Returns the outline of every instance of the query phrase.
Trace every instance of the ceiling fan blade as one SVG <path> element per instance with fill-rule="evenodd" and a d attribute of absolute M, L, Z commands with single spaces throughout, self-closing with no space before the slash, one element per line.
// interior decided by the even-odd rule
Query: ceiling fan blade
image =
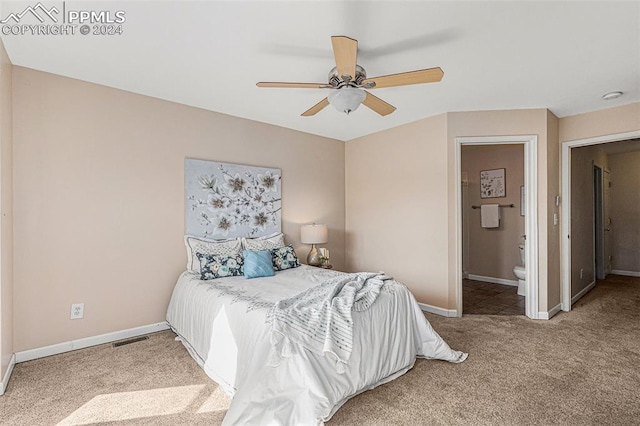
<path fill-rule="evenodd" d="M 315 105 L 306 111 L 301 114 L 301 116 L 310 116 L 314 115 L 320 111 L 328 105 L 329 105 L 329 102 L 327 98 L 325 98 L 319 102 Z"/>
<path fill-rule="evenodd" d="M 357 40 L 344 36 L 332 36 L 331 38 L 338 75 L 340 78 L 344 75 L 350 75 L 352 80 L 355 78 L 355 73 L 357 57 L 357 48 L 358 44 Z"/>
<path fill-rule="evenodd" d="M 325 83 L 298 83 L 276 82 L 259 82 L 255 84 L 259 87 L 284 88 L 329 88 L 332 87 Z"/>
<path fill-rule="evenodd" d="M 442 79 L 444 74 L 441 68 L 437 67 L 428 69 L 401 73 L 377 77 L 365 79 L 362 83 L 373 82 L 376 84 L 373 88 L 382 88 L 425 83 L 438 82 Z"/>
<path fill-rule="evenodd" d="M 382 116 L 385 116 L 395 111 L 397 109 L 391 105 L 377 97 L 365 91 L 366 97 L 363 104 Z"/>

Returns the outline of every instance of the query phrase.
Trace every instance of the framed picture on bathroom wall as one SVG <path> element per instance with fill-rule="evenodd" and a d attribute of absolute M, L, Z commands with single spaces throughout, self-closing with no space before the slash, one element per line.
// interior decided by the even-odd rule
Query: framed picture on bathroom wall
<path fill-rule="evenodd" d="M 489 198 L 497 198 L 506 197 L 506 169 L 502 168 L 500 169 L 486 170 L 480 171 L 480 194 L 482 199 Z"/>

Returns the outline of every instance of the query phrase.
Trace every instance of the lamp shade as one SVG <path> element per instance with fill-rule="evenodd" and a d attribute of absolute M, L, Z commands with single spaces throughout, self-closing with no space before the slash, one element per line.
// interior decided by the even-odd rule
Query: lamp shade
<path fill-rule="evenodd" d="M 366 93 L 363 89 L 347 86 L 340 89 L 336 89 L 329 94 L 328 99 L 329 103 L 334 106 L 337 110 L 348 114 L 351 112 L 356 110 L 366 97 Z"/>
<path fill-rule="evenodd" d="M 303 225 L 301 228 L 301 243 L 306 244 L 320 244 L 328 242 L 328 229 L 327 225 L 323 224 L 313 224 L 311 225 Z"/>

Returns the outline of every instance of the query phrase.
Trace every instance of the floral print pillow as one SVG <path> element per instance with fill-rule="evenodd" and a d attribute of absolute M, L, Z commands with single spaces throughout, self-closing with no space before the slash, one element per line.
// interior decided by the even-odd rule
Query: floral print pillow
<path fill-rule="evenodd" d="M 271 250 L 271 254 L 274 270 L 279 271 L 299 267 L 300 265 L 299 261 L 292 245 L 288 245 L 288 246 L 277 248 Z"/>
<path fill-rule="evenodd" d="M 239 276 L 243 275 L 243 269 L 244 259 L 241 253 L 229 256 L 209 254 L 195 253 L 200 262 L 200 280 L 209 280 L 223 277 L 234 276 Z"/>
<path fill-rule="evenodd" d="M 200 262 L 196 255 L 197 253 L 224 256 L 232 256 L 242 252 L 241 239 L 221 240 L 213 240 L 187 235 L 185 235 L 184 240 L 187 250 L 187 270 L 191 272 L 201 273 Z"/>

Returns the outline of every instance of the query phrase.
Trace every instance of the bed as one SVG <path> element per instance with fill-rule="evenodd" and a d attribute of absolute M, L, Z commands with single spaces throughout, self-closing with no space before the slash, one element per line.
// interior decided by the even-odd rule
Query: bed
<path fill-rule="evenodd" d="M 275 276 L 249 279 L 239 275 L 203 281 L 199 273 L 185 271 L 178 279 L 167 312 L 167 321 L 191 355 L 203 369 L 233 399 L 222 424 L 298 424 L 319 425 L 326 421 L 352 396 L 397 378 L 411 369 L 417 357 L 443 360 L 455 363 L 465 361 L 467 354 L 452 350 L 432 328 L 424 316 L 411 293 L 405 286 L 389 277 L 369 275 L 371 282 L 383 283 L 376 287 L 375 300 L 364 309 L 351 310 L 352 338 L 348 360 L 340 363 L 333 350 L 323 353 L 309 349 L 297 339 L 283 342 L 281 334 L 274 332 L 274 306 L 316 290 L 330 282 L 334 283 L 359 277 L 325 269 L 301 265 L 295 268 L 275 272 Z"/>

